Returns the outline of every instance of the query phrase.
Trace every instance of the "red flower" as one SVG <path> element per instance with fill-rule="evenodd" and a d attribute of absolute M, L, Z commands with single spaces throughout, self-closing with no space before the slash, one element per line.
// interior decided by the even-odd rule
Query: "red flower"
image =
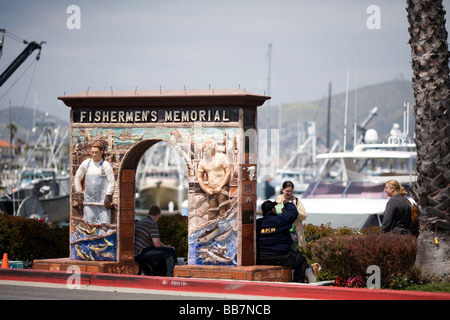
<path fill-rule="evenodd" d="M 344 277 L 337 277 L 334 282 L 333 285 L 334 286 L 339 287 L 343 287 L 347 286 L 347 279 Z"/>

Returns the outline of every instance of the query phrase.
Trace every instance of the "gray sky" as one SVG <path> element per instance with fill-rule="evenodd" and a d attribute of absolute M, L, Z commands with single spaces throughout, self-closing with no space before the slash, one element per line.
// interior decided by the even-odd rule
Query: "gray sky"
<path fill-rule="evenodd" d="M 130 90 L 157 90 L 161 84 L 163 89 L 205 89 L 209 87 L 223 89 L 240 87 L 262 95 L 268 87 L 268 45 L 272 42 L 271 104 L 322 99 L 328 94 L 328 82 L 333 82 L 333 93 L 345 92 L 347 67 L 350 71 L 349 89 L 403 78 L 410 81 L 412 75 L 407 16 L 404 0 L 221 0 L 134 0 L 130 1 L 20 0 L 0 0 L 0 28 L 30 41 L 46 41 L 33 77 L 34 64 L 18 81 L 19 77 L 35 58 L 36 51 L 0 89 L 0 109 L 7 108 L 10 100 L 12 104 L 32 107 L 37 96 L 39 110 L 46 111 L 68 121 L 70 109 L 57 100 L 57 96 L 89 90 Z M 24 49 L 25 45 L 6 36 L 0 63 L 0 72 Z M 72 3 L 80 7 L 80 29 L 69 29 L 65 23 L 73 15 L 66 10 Z M 380 29 L 368 29 L 366 22 L 374 14 L 366 12 L 370 4 L 380 7 Z M 449 10 L 450 0 L 444 0 L 444 7 Z"/>

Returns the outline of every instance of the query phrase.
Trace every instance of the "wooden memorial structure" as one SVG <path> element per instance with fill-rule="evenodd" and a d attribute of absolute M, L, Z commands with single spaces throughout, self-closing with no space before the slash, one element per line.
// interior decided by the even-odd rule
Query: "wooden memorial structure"
<path fill-rule="evenodd" d="M 176 149 L 185 161 L 188 183 L 189 222 L 188 239 L 189 246 L 188 267 L 203 266 L 209 270 L 215 266 L 222 268 L 229 266 L 255 266 L 255 243 L 254 228 L 256 215 L 257 135 L 257 108 L 271 97 L 249 93 L 244 90 L 211 90 L 151 91 L 131 91 L 85 92 L 57 97 L 70 107 L 71 137 L 71 180 L 70 257 L 63 259 L 34 260 L 34 268 L 66 271 L 70 265 L 78 265 L 82 271 L 132 274 L 136 272 L 134 260 L 134 241 L 136 169 L 144 153 L 156 143 L 163 141 Z M 89 149 L 93 142 L 100 142 L 104 147 L 104 160 L 111 165 L 115 182 L 112 198 L 111 218 L 109 223 L 87 223 L 74 184 L 75 175 L 82 162 L 90 157 Z M 226 179 L 226 184 L 209 196 L 205 190 L 215 184 L 211 178 Z M 177 272 L 183 276 L 183 269 Z"/>

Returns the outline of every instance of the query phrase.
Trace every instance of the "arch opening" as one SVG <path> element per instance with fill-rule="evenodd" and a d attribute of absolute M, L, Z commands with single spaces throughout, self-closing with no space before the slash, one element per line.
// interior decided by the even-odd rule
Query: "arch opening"
<path fill-rule="evenodd" d="M 169 142 L 162 139 L 150 139 L 138 143 L 130 149 L 124 157 L 123 161 L 122 170 L 133 170 L 135 173 L 135 210 L 138 215 L 145 215 L 151 205 L 158 205 L 162 211 L 174 212 L 175 210 L 181 213 L 182 208 L 182 204 L 187 198 L 187 166 L 180 150 L 179 150 Z"/>

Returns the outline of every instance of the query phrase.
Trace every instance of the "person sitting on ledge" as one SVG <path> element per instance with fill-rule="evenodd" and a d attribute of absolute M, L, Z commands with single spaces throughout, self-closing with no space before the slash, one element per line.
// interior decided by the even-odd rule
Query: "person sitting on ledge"
<path fill-rule="evenodd" d="M 149 212 L 147 216 L 136 223 L 135 228 L 135 258 L 139 263 L 154 264 L 160 264 L 161 262 L 165 262 L 166 272 L 166 276 L 174 277 L 174 267 L 177 263 L 176 251 L 172 245 L 166 245 L 160 241 L 157 221 L 158 221 L 161 215 L 161 211 L 159 207 L 154 205 L 149 208 Z"/>
<path fill-rule="evenodd" d="M 279 265 L 293 268 L 294 272 L 293 281 L 305 283 L 305 272 L 307 268 L 307 262 L 304 256 L 299 252 L 292 250 L 292 238 L 290 234 L 290 229 L 298 214 L 297 208 L 292 201 L 284 200 L 284 205 L 285 211 L 279 215 L 277 215 L 275 206 L 279 203 L 267 200 L 261 206 L 263 217 L 256 220 L 257 252 L 257 264 L 262 265 Z"/>

